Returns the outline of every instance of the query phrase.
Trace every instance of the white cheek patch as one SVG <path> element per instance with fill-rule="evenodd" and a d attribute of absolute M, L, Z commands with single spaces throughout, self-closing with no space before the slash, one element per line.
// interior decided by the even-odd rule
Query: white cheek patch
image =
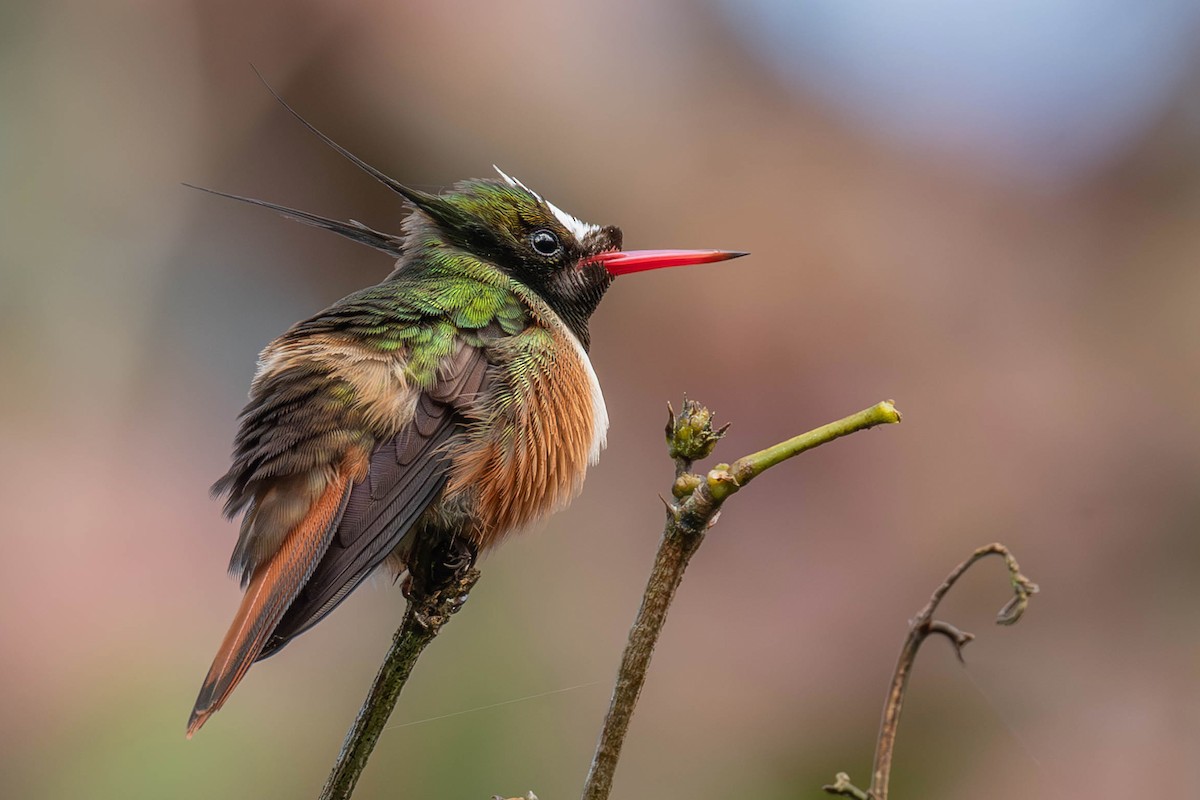
<path fill-rule="evenodd" d="M 564 211 L 544 198 L 517 179 L 508 175 L 497 166 L 492 166 L 506 183 L 515 188 L 519 188 L 529 193 L 546 206 L 561 224 L 574 236 L 577 241 L 582 242 L 586 236 L 599 230 L 599 226 L 584 222 Z"/>

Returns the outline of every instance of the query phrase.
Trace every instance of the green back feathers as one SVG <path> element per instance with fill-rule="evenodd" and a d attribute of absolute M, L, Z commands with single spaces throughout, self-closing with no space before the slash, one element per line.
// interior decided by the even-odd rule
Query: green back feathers
<path fill-rule="evenodd" d="M 425 389 L 436 383 L 438 365 L 453 352 L 459 339 L 479 345 L 484 328 L 512 337 L 535 325 L 561 318 L 587 347 L 586 319 L 610 281 L 599 266 L 597 285 L 587 291 L 585 313 L 577 313 L 554 295 L 547 281 L 560 274 L 573 283 L 583 280 L 573 265 L 582 253 L 580 244 L 566 224 L 574 220 L 516 181 L 468 180 L 440 195 L 428 196 L 404 222 L 403 253 L 395 271 L 385 281 L 344 298 L 319 315 L 295 327 L 290 335 L 300 338 L 321 332 L 341 332 L 380 352 L 404 352 L 408 379 Z M 565 243 L 561 253 L 545 259 L 530 250 L 530 233 L 542 229 L 554 230 Z"/>

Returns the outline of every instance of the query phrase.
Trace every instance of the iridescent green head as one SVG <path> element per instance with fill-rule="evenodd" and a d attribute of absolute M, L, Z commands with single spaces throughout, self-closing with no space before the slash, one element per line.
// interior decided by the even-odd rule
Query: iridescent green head
<path fill-rule="evenodd" d="M 539 295 L 576 333 L 586 329 L 586 323 L 614 278 L 598 257 L 621 250 L 622 236 L 619 227 L 588 224 L 570 215 L 517 180 L 496 169 L 502 180 L 470 180 L 457 183 L 452 190 L 435 196 L 411 191 L 405 196 L 436 229 L 438 234 L 449 244 L 495 266 Z"/>

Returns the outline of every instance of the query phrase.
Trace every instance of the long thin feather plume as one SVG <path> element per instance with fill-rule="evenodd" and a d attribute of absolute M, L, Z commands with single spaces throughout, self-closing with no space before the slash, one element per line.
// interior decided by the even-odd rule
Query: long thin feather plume
<path fill-rule="evenodd" d="M 398 257 L 402 254 L 402 238 L 375 230 L 355 220 L 343 221 L 328 218 L 258 199 L 233 194 L 194 185 L 184 182 L 184 186 L 222 197 L 270 209 L 289 219 L 309 225 L 331 231 L 348 239 L 364 244 L 382 252 Z"/>
<path fill-rule="evenodd" d="M 265 87 L 280 104 L 286 110 L 307 129 L 327 145 L 373 178 L 423 209 L 432 203 L 438 203 L 438 197 L 407 187 L 364 161 L 337 143 L 309 122 L 287 103 L 282 97 L 267 81 L 260 71 L 252 63 L 251 67 Z"/>

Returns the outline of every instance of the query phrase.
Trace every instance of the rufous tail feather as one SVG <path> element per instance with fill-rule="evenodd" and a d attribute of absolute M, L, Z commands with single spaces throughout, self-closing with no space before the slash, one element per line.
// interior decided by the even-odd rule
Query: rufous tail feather
<path fill-rule="evenodd" d="M 352 470 L 342 467 L 304 518 L 287 536 L 276 554 L 255 572 L 240 607 L 224 639 L 202 686 L 188 722 L 187 738 L 191 738 L 212 714 L 220 708 L 260 653 L 266 641 L 324 553 L 343 509 Z"/>

